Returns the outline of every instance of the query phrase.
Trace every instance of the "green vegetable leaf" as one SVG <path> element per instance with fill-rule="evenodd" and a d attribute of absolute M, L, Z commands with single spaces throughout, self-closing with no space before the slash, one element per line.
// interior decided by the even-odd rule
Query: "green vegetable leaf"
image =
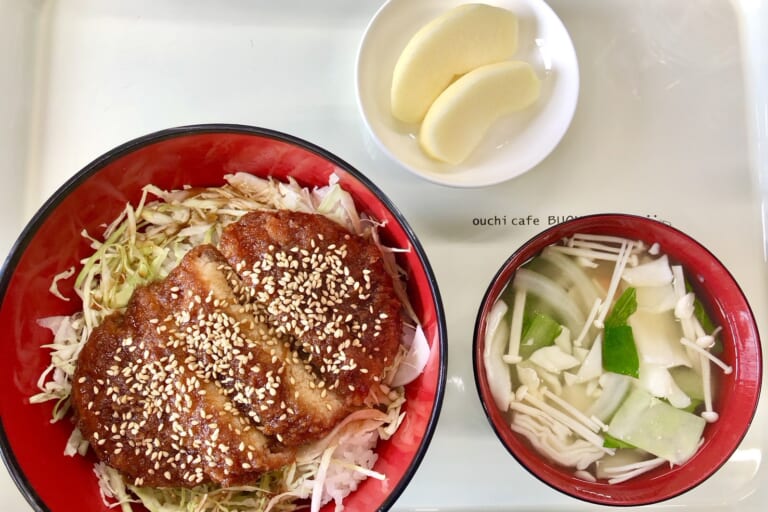
<path fill-rule="evenodd" d="M 690 413 L 695 414 L 698 412 L 702 405 L 703 404 L 703 400 L 692 398 L 689 406 L 683 409 L 685 411 Z"/>
<path fill-rule="evenodd" d="M 636 288 L 632 287 L 628 287 L 616 301 L 612 310 L 605 320 L 604 324 L 606 328 L 611 327 L 626 325 L 629 317 L 637 310 Z"/>
<path fill-rule="evenodd" d="M 700 323 L 702 327 L 707 334 L 711 334 L 716 328 L 714 323 L 709 316 L 701 302 L 698 298 L 695 298 L 694 303 L 694 315 Z"/>
<path fill-rule="evenodd" d="M 694 300 L 694 315 L 701 325 L 705 332 L 705 333 L 710 334 L 714 331 L 716 327 L 697 295 Z M 695 292 L 689 282 L 686 279 L 685 288 L 687 292 Z"/>
<path fill-rule="evenodd" d="M 605 326 L 602 350 L 602 362 L 604 370 L 637 378 L 639 377 L 639 358 L 631 326 L 626 325 L 620 325 L 616 326 Z"/>
<path fill-rule="evenodd" d="M 702 377 L 697 371 L 690 367 L 684 366 L 677 366 L 669 369 L 670 374 L 678 387 L 694 401 L 702 401 L 705 395 Z"/>
<path fill-rule="evenodd" d="M 604 439 L 603 447 L 608 448 L 637 448 L 631 444 L 621 440 L 611 435 L 606 432 L 602 434 Z"/>
<path fill-rule="evenodd" d="M 520 356 L 527 359 L 534 352 L 540 348 L 553 344 L 556 337 L 561 333 L 562 327 L 551 317 L 542 313 L 536 313 L 526 322 L 524 327 L 519 351 Z"/>
<path fill-rule="evenodd" d="M 702 327 L 705 333 L 710 335 L 715 331 L 716 325 L 710 316 L 702 303 L 696 295 L 694 301 L 694 316 L 698 321 Z M 710 349 L 710 352 L 714 355 L 721 355 L 723 349 L 722 342 L 718 336 L 715 340 L 715 346 Z M 695 292 L 689 282 L 686 279 L 685 288 L 687 292 Z"/>

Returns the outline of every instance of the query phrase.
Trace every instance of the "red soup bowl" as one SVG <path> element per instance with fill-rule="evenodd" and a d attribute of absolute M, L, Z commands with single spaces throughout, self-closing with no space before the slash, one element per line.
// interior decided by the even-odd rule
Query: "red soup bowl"
<path fill-rule="evenodd" d="M 67 419 L 51 423 L 53 402 L 30 404 L 30 397 L 38 393 L 37 379 L 50 363 L 50 352 L 42 346 L 52 342 L 51 334 L 37 324 L 37 320 L 55 315 L 71 315 L 82 306 L 70 283 L 60 282 L 60 291 L 71 300 L 65 302 L 48 292 L 54 276 L 86 259 L 94 250 L 80 232 L 98 233 L 130 203 L 136 206 L 145 185 L 152 184 L 165 190 L 224 185 L 224 176 L 239 171 L 284 182 L 290 179 L 310 189 L 327 185 L 333 174 L 353 199 L 357 210 L 379 221 L 381 242 L 387 246 L 406 249 L 397 253 L 397 264 L 405 271 L 408 297 L 423 329 L 430 350 L 423 372 L 405 387 L 404 419 L 396 433 L 376 446 L 377 459 L 372 470 L 384 475 L 385 479 L 367 478 L 343 501 L 348 510 L 388 510 L 408 484 L 423 459 L 435 429 L 444 393 L 447 351 L 445 320 L 437 283 L 419 240 L 395 206 L 369 179 L 336 156 L 304 140 L 266 129 L 235 125 L 197 125 L 164 130 L 127 142 L 93 161 L 58 189 L 26 226 L 5 261 L 0 278 L 0 357 L 4 366 L 0 376 L 0 442 L 4 461 L 16 484 L 35 511 L 104 512 L 111 509 L 103 503 L 93 471 L 94 458 L 90 449 L 85 456 L 63 456 L 63 450 L 74 425 Z M 323 509 L 333 510 L 333 500 Z"/>
<path fill-rule="evenodd" d="M 586 502 L 616 506 L 638 506 L 667 500 L 695 487 L 713 475 L 733 454 L 749 428 L 758 404 L 762 375 L 762 360 L 759 334 L 748 302 L 732 275 L 712 253 L 689 236 L 666 224 L 643 217 L 621 214 L 600 214 L 582 217 L 553 226 L 526 242 L 507 259 L 491 282 L 481 303 L 474 331 L 473 361 L 476 385 L 486 416 L 502 445 L 526 470 L 553 489 Z M 528 437 L 511 428 L 511 411 L 502 412 L 494 398 L 488 376 L 485 358 L 487 325 L 492 307 L 507 289 L 521 266 L 540 254 L 545 247 L 559 243 L 575 234 L 607 235 L 641 241 L 649 247 L 657 243 L 661 253 L 667 254 L 670 262 L 682 266 L 687 280 L 713 322 L 723 328 L 718 337 L 723 347 L 717 356 L 733 369 L 730 374 L 724 374 L 712 363 L 712 375 L 718 375 L 712 394 L 713 410 L 719 414 L 719 419 L 705 424 L 701 445 L 690 458 L 676 465 L 665 463 L 627 481 L 610 483 L 604 478 L 589 478 L 574 467 L 567 467 L 538 451 Z M 510 373 L 512 393 L 522 387 L 514 367 Z M 602 435 L 605 430 L 603 426 L 595 425 L 595 430 Z"/>

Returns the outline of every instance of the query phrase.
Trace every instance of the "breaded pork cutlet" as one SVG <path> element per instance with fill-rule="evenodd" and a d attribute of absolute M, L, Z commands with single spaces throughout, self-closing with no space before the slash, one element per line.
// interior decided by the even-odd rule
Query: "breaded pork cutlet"
<path fill-rule="evenodd" d="M 290 338 L 266 323 L 262 315 L 246 304 L 239 303 L 236 292 L 243 288 L 242 282 L 220 253 L 209 244 L 191 250 L 156 290 L 148 290 L 174 314 L 169 330 L 173 338 L 173 346 L 183 350 L 183 355 L 204 377 L 215 381 L 241 412 L 249 417 L 262 432 L 291 447 L 318 439 L 352 410 L 334 391 L 326 389 L 326 384 L 294 350 Z"/>
<path fill-rule="evenodd" d="M 168 312 L 139 287 L 126 315 L 114 314 L 106 318 L 93 332 L 79 356 L 72 389 L 72 400 L 80 431 L 89 442 L 98 459 L 121 472 L 130 483 L 155 487 L 187 487 L 212 482 L 230 485 L 255 480 L 263 471 L 280 467 L 293 460 L 293 454 L 261 433 L 238 411 L 215 383 L 200 376 L 168 347 L 166 334 L 157 333 L 158 326 L 152 320 L 164 317 Z"/>
<path fill-rule="evenodd" d="M 296 447 L 320 438 L 374 394 L 399 350 L 402 325 L 400 304 L 378 247 L 322 216 L 284 211 L 251 212 L 226 228 L 218 249 L 208 244 L 193 248 L 164 280 L 136 288 L 124 312 L 113 313 L 92 332 L 79 357 L 73 383 L 72 400 L 80 429 L 99 459 L 121 472 L 134 484 L 155 487 L 191 487 L 210 482 L 227 486 L 254 482 L 263 472 L 282 467 L 294 461 Z"/>
<path fill-rule="evenodd" d="M 372 241 L 350 233 L 342 226 L 321 215 L 279 210 L 250 212 L 224 230 L 219 248 L 242 278 L 252 302 L 262 308 L 279 331 L 295 338 L 313 366 L 327 382 L 330 389 L 336 391 L 352 405 L 361 405 L 372 390 L 376 392 L 386 369 L 392 365 L 399 349 L 402 332 L 401 305 L 396 295 L 390 274 L 386 271 L 380 250 Z"/>
<path fill-rule="evenodd" d="M 114 313 L 94 330 L 79 357 L 71 395 L 81 431 L 100 459 L 130 478 L 135 484 L 159 487 L 189 487 L 210 482 L 226 485 L 253 482 L 262 472 L 284 466 L 294 460 L 293 446 L 320 438 L 350 411 L 349 405 L 323 382 L 292 348 L 288 338 L 266 324 L 248 306 L 239 305 L 235 291 L 243 285 L 215 247 L 204 245 L 191 250 L 165 280 L 137 288 L 124 313 Z"/>

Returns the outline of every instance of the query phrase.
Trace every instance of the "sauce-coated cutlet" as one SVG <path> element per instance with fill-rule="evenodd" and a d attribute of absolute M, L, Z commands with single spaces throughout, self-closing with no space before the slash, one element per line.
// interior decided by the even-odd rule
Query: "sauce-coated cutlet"
<path fill-rule="evenodd" d="M 224 230 L 220 244 L 221 250 L 249 288 L 251 301 L 262 306 L 272 322 L 280 331 L 299 339 L 302 351 L 310 356 L 310 361 L 334 390 L 356 405 L 362 404 L 371 391 L 375 391 L 385 370 L 391 366 L 399 348 L 402 326 L 400 314 L 401 305 L 395 293 L 392 279 L 385 267 L 381 252 L 374 243 L 350 233 L 340 225 L 323 216 L 282 210 L 251 212 Z"/>
<path fill-rule="evenodd" d="M 401 330 L 400 307 L 377 247 L 323 217 L 293 212 L 254 212 L 226 228 L 220 249 L 206 244 L 192 249 L 165 279 L 136 289 L 125 311 L 112 314 L 94 330 L 79 356 L 71 395 L 79 427 L 100 460 L 117 469 L 137 485 L 161 487 L 191 487 L 210 482 L 226 486 L 252 482 L 265 471 L 282 467 L 294 460 L 296 447 L 322 437 L 374 392 L 398 350 Z"/>

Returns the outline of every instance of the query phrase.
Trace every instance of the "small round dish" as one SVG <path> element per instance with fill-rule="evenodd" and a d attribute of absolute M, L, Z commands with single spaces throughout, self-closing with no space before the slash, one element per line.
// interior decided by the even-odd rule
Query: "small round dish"
<path fill-rule="evenodd" d="M 424 153 L 418 143 L 419 125 L 400 122 L 390 113 L 390 91 L 393 69 L 401 52 L 413 34 L 426 23 L 453 7 L 466 3 L 458 0 L 390 0 L 382 6 L 369 23 L 358 50 L 356 66 L 356 91 L 359 110 L 372 137 L 387 155 L 411 172 L 434 183 L 457 187 L 479 187 L 492 185 L 511 179 L 535 167 L 556 147 L 569 127 L 575 111 L 579 88 L 579 74 L 576 54 L 568 32 L 559 18 L 543 0 L 500 0 L 487 3 L 511 10 L 519 19 L 519 47 L 514 59 L 528 61 L 542 81 L 541 95 L 536 104 L 522 111 L 501 119 L 490 128 L 484 140 L 462 164 L 453 166 L 433 160 Z"/>
<path fill-rule="evenodd" d="M 423 459 L 437 423 L 445 386 L 447 347 L 445 319 L 435 277 L 418 240 L 400 212 L 382 192 L 360 172 L 332 154 L 304 140 L 272 130 L 239 125 L 215 124 L 174 128 L 146 135 L 114 148 L 85 167 L 58 189 L 33 217 L 16 242 L 0 273 L 0 453 L 12 477 L 34 511 L 61 512 L 105 512 L 111 508 L 103 502 L 93 467 L 95 460 L 92 449 L 84 457 L 63 455 L 73 425 L 67 418 L 51 424 L 52 403 L 30 404 L 30 397 L 38 392 L 38 378 L 50 362 L 50 353 L 45 346 L 53 338 L 49 331 L 36 323 L 38 319 L 59 315 L 69 315 L 81 310 L 81 303 L 71 284 L 63 283 L 60 291 L 68 300 L 63 302 L 49 291 L 53 277 L 64 269 L 78 265 L 95 250 L 81 232 L 98 233 L 129 204 L 139 203 L 143 188 L 150 183 L 164 190 L 224 185 L 224 176 L 238 171 L 283 182 L 294 181 L 306 188 L 322 187 L 334 178 L 351 196 L 358 210 L 382 221 L 381 242 L 411 249 L 398 255 L 398 264 L 407 274 L 407 294 L 422 325 L 430 351 L 423 372 L 405 387 L 405 420 L 393 436 L 379 442 L 374 470 L 386 475 L 386 479 L 367 478 L 343 501 L 348 510 L 388 510 L 408 484 Z M 332 501 L 321 510 L 334 510 Z"/>
<path fill-rule="evenodd" d="M 713 475 L 731 457 L 749 428 L 758 404 L 762 377 L 762 362 L 760 338 L 749 303 L 731 274 L 715 256 L 691 237 L 663 223 L 643 217 L 619 214 L 603 214 L 582 217 L 551 227 L 532 238 L 513 253 L 493 278 L 483 298 L 475 324 L 473 358 L 476 385 L 486 416 L 502 445 L 530 473 L 554 489 L 583 501 L 612 506 L 640 506 L 667 500 L 694 488 Z M 714 409 L 720 418 L 704 427 L 702 444 L 690 459 L 678 465 L 663 464 L 648 472 L 625 481 L 611 484 L 604 480 L 590 481 L 576 476 L 574 469 L 555 464 L 538 452 L 526 438 L 511 429 L 508 416 L 496 405 L 487 376 L 484 358 L 486 330 L 490 311 L 520 267 L 545 248 L 577 233 L 616 236 L 643 241 L 649 246 L 658 242 L 662 254 L 668 255 L 670 261 L 682 266 L 691 286 L 716 325 L 721 326 L 722 351 L 718 357 L 733 369 L 732 374 L 722 375 L 712 397 Z"/>

